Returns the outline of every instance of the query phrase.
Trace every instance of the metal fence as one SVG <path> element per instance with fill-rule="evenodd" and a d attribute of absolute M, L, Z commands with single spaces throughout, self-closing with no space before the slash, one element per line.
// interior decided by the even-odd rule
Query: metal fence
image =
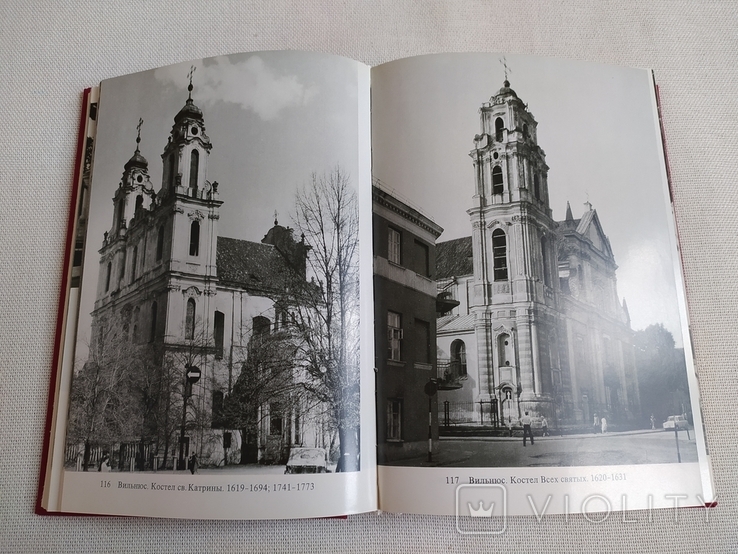
<path fill-rule="evenodd" d="M 481 425 L 498 427 L 499 423 L 497 409 L 497 402 L 495 398 L 491 400 L 472 402 L 460 402 L 444 401 L 439 407 L 442 411 L 439 418 L 442 425 L 446 426 L 457 425 Z"/>

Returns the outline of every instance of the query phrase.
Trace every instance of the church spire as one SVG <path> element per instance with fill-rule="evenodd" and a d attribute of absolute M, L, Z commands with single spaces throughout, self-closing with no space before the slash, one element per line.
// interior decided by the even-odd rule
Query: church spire
<path fill-rule="evenodd" d="M 574 220 L 571 208 L 570 203 L 571 202 L 567 201 L 566 218 L 566 222 L 573 222 Z"/>

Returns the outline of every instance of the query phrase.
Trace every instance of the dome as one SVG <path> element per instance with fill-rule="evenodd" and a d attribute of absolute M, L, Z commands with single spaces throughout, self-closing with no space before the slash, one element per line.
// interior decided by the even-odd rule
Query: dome
<path fill-rule="evenodd" d="M 503 96 L 505 95 L 509 95 L 515 98 L 518 98 L 514 90 L 510 88 L 510 84 L 509 81 L 505 80 L 502 88 L 497 91 L 493 97 Z"/>
<path fill-rule="evenodd" d="M 146 159 L 141 155 L 138 148 L 137 148 L 133 155 L 124 166 L 125 170 L 128 170 L 133 167 L 137 167 L 143 169 L 148 169 L 148 163 Z"/>
<path fill-rule="evenodd" d="M 201 121 L 203 120 L 203 114 L 201 110 L 194 104 L 191 98 L 188 98 L 184 107 L 177 114 L 174 119 L 175 123 L 185 118 L 193 119 Z"/>

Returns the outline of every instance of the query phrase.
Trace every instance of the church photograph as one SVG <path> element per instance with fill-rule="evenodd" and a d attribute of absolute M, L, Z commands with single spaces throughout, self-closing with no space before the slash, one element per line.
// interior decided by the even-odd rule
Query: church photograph
<path fill-rule="evenodd" d="M 72 471 L 236 471 L 266 473 L 359 471 L 358 229 L 357 64 L 336 58 L 326 69 L 325 57 L 295 53 L 265 53 L 208 59 L 194 65 L 179 65 L 106 81 L 101 96 L 82 279 L 82 299 L 67 433 L 66 468 Z M 325 244 L 339 248 L 343 256 L 336 262 Z"/>
<path fill-rule="evenodd" d="M 379 68 L 373 76 L 373 135 L 375 194 L 375 295 L 384 302 L 374 320 L 387 323 L 388 330 L 377 333 L 379 464 L 490 467 L 667 463 L 697 459 L 695 441 L 686 440 L 679 459 L 665 422 L 676 415 L 691 421 L 680 299 L 681 285 L 653 95 L 645 72 L 573 62 L 509 56 L 449 54 L 396 62 Z M 422 305 L 417 291 L 429 289 L 428 279 L 434 284 L 435 316 L 427 335 L 419 332 L 428 316 L 416 315 Z M 404 277 L 406 294 L 399 295 L 386 267 L 399 267 L 425 277 L 420 288 Z M 413 268 L 410 242 L 421 236 L 432 267 Z M 382 222 L 389 230 L 377 235 L 377 218 L 391 200 L 400 208 Z M 430 356 L 413 363 L 418 339 L 429 342 Z M 419 299 L 409 306 L 410 293 Z"/>

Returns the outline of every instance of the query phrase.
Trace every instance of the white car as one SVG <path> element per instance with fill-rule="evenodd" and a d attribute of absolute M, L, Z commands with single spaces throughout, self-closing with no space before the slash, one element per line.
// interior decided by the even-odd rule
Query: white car
<path fill-rule="evenodd" d="M 669 416 L 663 424 L 663 430 L 673 430 L 675 427 L 677 430 L 682 429 L 688 429 L 688 423 L 684 415 L 675 415 L 673 416 Z"/>
<path fill-rule="evenodd" d="M 292 448 L 290 454 L 285 470 L 285 474 L 310 473 L 327 473 L 331 471 L 328 468 L 328 457 L 326 451 L 320 448 Z"/>

